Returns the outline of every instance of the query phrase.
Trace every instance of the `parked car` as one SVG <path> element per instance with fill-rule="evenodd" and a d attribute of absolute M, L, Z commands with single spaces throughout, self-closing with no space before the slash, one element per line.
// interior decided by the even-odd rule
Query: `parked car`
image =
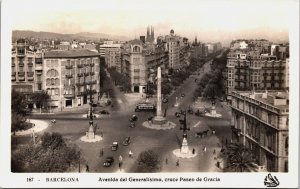
<path fill-rule="evenodd" d="M 113 142 L 113 145 L 112 143 L 111 149 L 112 151 L 116 151 L 118 148 L 118 142 Z"/>
<path fill-rule="evenodd" d="M 109 167 L 113 164 L 114 160 L 115 159 L 111 156 L 107 157 L 106 156 L 105 162 L 103 164 L 104 167 Z"/>
<path fill-rule="evenodd" d="M 134 122 L 138 120 L 138 117 L 136 115 L 132 115 L 132 116 L 129 120 L 130 122 Z"/>
<path fill-rule="evenodd" d="M 111 114 L 106 110 L 102 110 L 101 112 L 100 110 L 100 114 L 107 115 Z"/>
<path fill-rule="evenodd" d="M 128 146 L 130 144 L 131 140 L 131 138 L 129 137 L 125 137 L 124 141 L 121 143 L 125 146 Z"/>

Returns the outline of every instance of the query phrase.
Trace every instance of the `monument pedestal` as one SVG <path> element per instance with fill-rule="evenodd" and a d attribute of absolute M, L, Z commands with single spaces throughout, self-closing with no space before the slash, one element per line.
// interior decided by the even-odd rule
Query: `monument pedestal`
<path fill-rule="evenodd" d="M 161 116 L 155 116 L 153 119 L 153 124 L 158 125 L 162 125 L 166 123 L 167 123 L 167 121 L 165 117 Z"/>
<path fill-rule="evenodd" d="M 184 138 L 182 144 L 182 146 L 180 150 L 181 153 L 185 154 L 189 153 L 188 143 L 186 138 Z"/>

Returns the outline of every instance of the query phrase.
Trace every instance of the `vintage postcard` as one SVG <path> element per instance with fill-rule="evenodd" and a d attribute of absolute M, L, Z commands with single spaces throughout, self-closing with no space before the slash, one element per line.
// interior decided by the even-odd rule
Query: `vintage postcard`
<path fill-rule="evenodd" d="M 27 188 L 60 188 L 65 187 L 88 188 L 134 188 L 138 187 L 169 188 L 298 188 L 299 181 L 299 0 L 242 0 L 188 0 L 182 1 L 106 0 L 2 0 L 1 5 L 1 103 L 0 152 L 1 156 L 0 187 Z"/>

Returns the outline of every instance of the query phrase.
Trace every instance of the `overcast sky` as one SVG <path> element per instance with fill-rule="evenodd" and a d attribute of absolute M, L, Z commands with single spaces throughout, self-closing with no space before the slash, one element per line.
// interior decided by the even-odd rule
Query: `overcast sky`
<path fill-rule="evenodd" d="M 176 34 L 187 37 L 193 41 L 196 35 L 200 41 L 216 41 L 244 37 L 256 37 L 263 38 L 273 37 L 284 40 L 288 40 L 288 32 L 291 19 L 291 8 L 297 5 L 297 0 L 179 0 L 117 0 L 53 0 L 49 1 L 41 0 L 25 0 L 16 2 L 16 0 L 10 0 L 6 2 L 9 9 L 12 29 L 16 29 L 65 33 L 91 32 L 104 33 L 114 35 L 123 35 L 132 38 L 136 36 L 145 35 L 146 31 L 148 25 L 153 25 L 155 29 L 155 36 L 168 34 L 171 29 L 174 29 Z"/>

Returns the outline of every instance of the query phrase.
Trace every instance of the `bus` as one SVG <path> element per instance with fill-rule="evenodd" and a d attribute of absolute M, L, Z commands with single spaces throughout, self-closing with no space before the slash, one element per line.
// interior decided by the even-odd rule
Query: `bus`
<path fill-rule="evenodd" d="M 156 108 L 154 104 L 148 103 L 140 103 L 136 106 L 135 111 L 135 112 L 144 111 L 150 111 L 155 112 L 156 110 Z"/>

